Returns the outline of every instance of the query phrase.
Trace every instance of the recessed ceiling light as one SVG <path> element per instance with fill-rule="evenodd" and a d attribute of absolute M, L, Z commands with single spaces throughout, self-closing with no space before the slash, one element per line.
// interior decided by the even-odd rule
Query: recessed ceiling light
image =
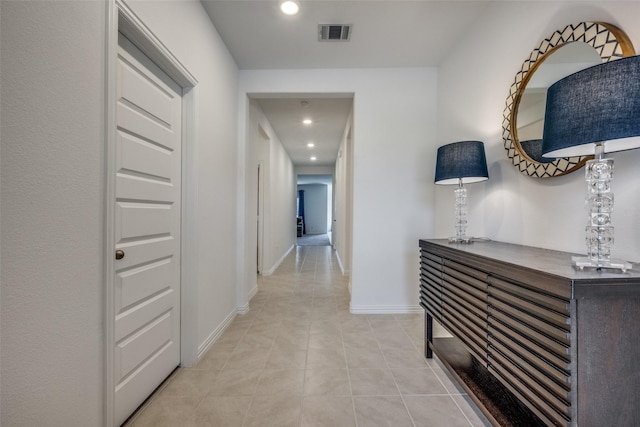
<path fill-rule="evenodd" d="M 312 124 L 314 122 L 311 119 L 307 118 L 303 120 L 303 124 L 308 125 Z"/>
<path fill-rule="evenodd" d="M 296 0 L 285 0 L 280 3 L 280 9 L 284 14 L 289 15 L 295 15 L 299 12 L 300 8 L 300 3 Z"/>
<path fill-rule="evenodd" d="M 314 156 L 313 156 L 311 157 L 310 158 L 311 161 L 315 161 L 318 159 Z"/>
<path fill-rule="evenodd" d="M 307 147 L 311 148 L 315 147 L 315 144 L 311 142 L 307 144 Z"/>

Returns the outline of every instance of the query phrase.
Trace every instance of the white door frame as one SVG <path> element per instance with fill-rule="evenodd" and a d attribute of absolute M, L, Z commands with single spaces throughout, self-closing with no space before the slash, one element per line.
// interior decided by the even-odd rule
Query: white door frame
<path fill-rule="evenodd" d="M 197 254 L 198 249 L 196 208 L 197 194 L 197 156 L 195 143 L 197 112 L 198 81 L 135 14 L 124 0 L 108 0 L 107 5 L 107 47 L 105 96 L 106 100 L 105 119 L 106 132 L 105 167 L 104 268 L 105 309 L 104 374 L 105 390 L 104 418 L 106 427 L 113 426 L 115 410 L 114 354 L 113 345 L 115 334 L 115 315 L 114 294 L 115 262 L 114 211 L 116 163 L 116 108 L 118 32 L 122 32 L 129 39 L 167 74 L 182 87 L 182 146 L 181 253 L 181 353 L 180 360 L 181 366 L 190 366 L 196 362 L 198 350 L 197 335 Z"/>
<path fill-rule="evenodd" d="M 262 162 L 259 162 L 257 168 L 257 242 L 256 244 L 257 248 L 257 272 L 260 276 L 263 272 L 264 246 L 264 201 L 265 193 L 264 195 L 265 185 L 264 180 L 265 176 L 264 171 L 264 166 Z"/>

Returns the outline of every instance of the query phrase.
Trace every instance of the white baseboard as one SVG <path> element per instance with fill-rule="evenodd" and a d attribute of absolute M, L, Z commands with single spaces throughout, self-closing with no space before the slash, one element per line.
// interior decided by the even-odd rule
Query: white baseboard
<path fill-rule="evenodd" d="M 413 306 L 391 305 L 350 305 L 350 312 L 353 314 L 402 314 L 421 313 L 425 310 L 421 306 L 417 305 Z"/>
<path fill-rule="evenodd" d="M 343 275 L 345 275 L 345 270 L 342 262 L 340 258 L 339 252 L 334 248 L 336 258 L 338 262 L 339 267 Z"/>
<path fill-rule="evenodd" d="M 334 248 L 335 255 L 338 262 L 338 264 L 342 274 L 344 275 L 348 275 L 350 273 L 349 270 L 347 270 L 343 264 L 338 251 Z"/>
<path fill-rule="evenodd" d="M 264 270 L 260 273 L 264 276 L 267 276 L 272 275 L 279 266 L 294 248 L 295 246 L 296 245 L 292 245 L 285 253 L 271 268 L 267 270 Z"/>
<path fill-rule="evenodd" d="M 237 314 L 242 315 L 246 314 L 248 313 L 250 309 L 249 302 L 248 302 L 242 306 L 238 306 L 236 310 Z"/>
<path fill-rule="evenodd" d="M 223 321 L 205 340 L 198 348 L 197 359 L 198 361 L 203 356 L 220 337 L 224 332 L 230 325 L 235 318 L 238 310 L 234 310 Z"/>

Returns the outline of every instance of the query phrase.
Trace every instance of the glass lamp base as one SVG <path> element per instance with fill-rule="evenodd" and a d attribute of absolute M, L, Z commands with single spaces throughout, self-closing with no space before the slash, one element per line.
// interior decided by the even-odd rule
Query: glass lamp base
<path fill-rule="evenodd" d="M 581 257 L 573 256 L 572 261 L 573 265 L 581 270 L 583 270 L 585 267 L 603 269 L 601 268 L 610 269 L 616 269 L 620 270 L 624 273 L 627 270 L 632 268 L 632 264 L 626 261 L 613 259 L 614 260 L 601 260 L 599 261 L 593 260 L 587 257 Z"/>
<path fill-rule="evenodd" d="M 473 238 L 469 237 L 452 236 L 448 238 L 449 243 L 461 243 L 468 244 L 473 243 Z"/>

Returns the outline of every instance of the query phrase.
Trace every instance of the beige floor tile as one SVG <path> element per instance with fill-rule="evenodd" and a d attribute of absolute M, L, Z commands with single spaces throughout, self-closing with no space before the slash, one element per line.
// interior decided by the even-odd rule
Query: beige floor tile
<path fill-rule="evenodd" d="M 246 349 L 251 350 L 268 350 L 272 347 L 275 340 L 275 336 L 266 335 L 259 332 L 247 332 L 240 342 L 238 344 L 237 349 L 240 350 Z"/>
<path fill-rule="evenodd" d="M 414 348 L 415 349 L 381 349 L 390 368 L 422 368 L 428 366 L 426 361 L 421 352 Z"/>
<path fill-rule="evenodd" d="M 385 315 L 381 314 L 379 315 L 367 315 L 371 327 L 375 334 L 384 333 L 396 333 L 403 329 L 399 325 L 395 318 L 392 314 Z"/>
<path fill-rule="evenodd" d="M 466 392 L 458 383 L 454 381 L 450 375 L 446 370 L 439 366 L 431 366 L 435 374 L 442 383 L 449 394 L 466 394 Z"/>
<path fill-rule="evenodd" d="M 336 312 L 335 318 L 327 319 L 324 317 L 312 320 L 310 324 L 310 334 L 341 334 L 340 323 Z"/>
<path fill-rule="evenodd" d="M 427 367 L 425 368 L 414 368 L 392 369 L 392 374 L 400 390 L 401 394 L 410 395 L 437 395 L 448 394 L 447 390 L 431 368 Z"/>
<path fill-rule="evenodd" d="M 209 390 L 209 396 L 253 396 L 263 370 L 259 370 L 232 370 L 228 371 L 224 370 L 220 373 L 212 385 Z"/>
<path fill-rule="evenodd" d="M 307 350 L 300 350 L 280 347 L 276 345 L 271 351 L 267 360 L 265 367 L 265 369 L 302 369 L 306 368 Z"/>
<path fill-rule="evenodd" d="M 371 327 L 366 317 L 359 315 L 352 315 L 347 313 L 340 316 L 341 328 L 343 333 L 358 333 L 369 332 L 371 331 Z"/>
<path fill-rule="evenodd" d="M 354 410 L 352 398 L 347 396 L 343 397 L 337 396 L 305 396 L 302 408 L 302 421 L 301 425 L 304 427 L 328 427 L 332 426 L 339 427 L 349 427 L 356 426 Z"/>
<path fill-rule="evenodd" d="M 338 319 L 338 312 L 336 308 L 330 311 L 324 310 L 312 310 L 309 314 L 309 318 L 313 323 L 314 321 L 321 322 L 325 322 L 331 320 L 336 326 L 332 326 L 330 330 L 323 331 L 323 330 L 318 331 L 312 330 L 312 333 L 319 332 L 332 332 L 339 333 L 340 331 Z"/>
<path fill-rule="evenodd" d="M 186 369 L 209 370 L 213 370 L 220 371 L 224 367 L 230 356 L 233 352 L 222 351 L 212 348 L 205 354 L 201 358 L 195 365 Z"/>
<path fill-rule="evenodd" d="M 291 335 L 304 334 L 308 335 L 310 326 L 310 320 L 299 318 L 297 315 L 295 318 L 283 320 L 279 330 L 279 335 L 283 335 L 286 334 Z"/>
<path fill-rule="evenodd" d="M 210 396 L 203 398 L 195 411 L 193 419 L 194 425 L 201 427 L 236 427 L 241 426 L 249 408 L 252 398 L 248 397 L 224 397 Z M 174 424 L 177 426 L 182 424 Z"/>
<path fill-rule="evenodd" d="M 204 397 L 210 390 L 219 375 L 217 371 L 207 371 L 184 369 L 179 369 L 168 383 L 159 393 L 160 396 L 181 397 Z"/>
<path fill-rule="evenodd" d="M 471 398 L 467 395 L 452 395 L 451 397 L 465 415 L 472 425 L 474 427 L 488 427 L 491 425 L 488 420 L 475 405 L 471 400 Z"/>
<path fill-rule="evenodd" d="M 310 335 L 308 341 L 308 348 L 320 349 L 339 348 L 343 348 L 343 343 L 341 334 L 337 333 L 316 333 Z"/>
<path fill-rule="evenodd" d="M 240 341 L 246 332 L 247 331 L 238 332 L 229 334 L 230 335 L 223 334 L 213 346 L 217 351 L 221 351 L 232 352 Z"/>
<path fill-rule="evenodd" d="M 381 349 L 384 348 L 398 349 L 402 348 L 411 349 L 415 349 L 415 345 L 412 339 L 400 328 L 396 330 L 380 332 L 373 331 L 375 336 Z"/>
<path fill-rule="evenodd" d="M 309 341 L 309 332 L 292 332 L 289 330 L 282 330 L 279 335 L 275 339 L 274 344 L 274 348 L 279 348 L 285 350 L 303 350 L 307 349 Z"/>
<path fill-rule="evenodd" d="M 187 422 L 193 419 L 195 410 L 202 398 L 198 397 L 157 397 L 147 404 L 142 412 L 136 415 L 129 423 L 125 424 L 126 427 L 172 427 L 178 425 L 183 422 Z"/>
<path fill-rule="evenodd" d="M 399 396 L 375 396 L 373 397 L 354 397 L 354 403 L 356 414 L 358 427 L 413 427 L 412 421 L 402 400 Z M 446 423 L 441 426 L 448 426 Z"/>
<path fill-rule="evenodd" d="M 349 369 L 349 373 L 353 395 L 370 396 L 375 396 L 398 395 L 399 392 L 394 379 L 389 370 L 385 369 Z"/>
<path fill-rule="evenodd" d="M 321 395 L 344 396 L 351 396 L 351 391 L 348 374 L 346 369 L 308 369 L 305 376 L 304 391 L 304 395 Z"/>
<path fill-rule="evenodd" d="M 424 333 L 422 330 L 418 331 L 405 330 L 405 331 L 411 340 L 414 344 L 415 347 L 422 349 L 424 349 L 424 341 L 425 343 Z"/>
<path fill-rule="evenodd" d="M 256 396 L 253 400 L 251 404 L 246 418 L 243 427 L 297 427 L 300 425 L 301 409 L 302 402 L 300 397 L 276 395 L 277 396 Z"/>
<path fill-rule="evenodd" d="M 249 328 L 253 322 L 253 320 L 243 315 L 238 315 L 231 323 L 226 329 L 223 333 L 223 336 L 237 336 L 241 337 Z"/>
<path fill-rule="evenodd" d="M 406 315 L 411 317 L 404 318 L 400 317 L 403 315 L 395 315 L 396 319 L 398 323 L 407 333 L 411 332 L 424 333 L 424 313 L 419 315 L 412 314 Z"/>
<path fill-rule="evenodd" d="M 265 369 L 262 374 L 255 392 L 256 395 L 302 395 L 305 372 L 303 369 L 289 369 L 267 370 Z"/>
<path fill-rule="evenodd" d="M 307 369 L 333 368 L 336 369 L 342 368 L 346 368 L 346 361 L 344 351 L 342 348 L 337 348 L 333 348 L 323 349 L 311 348 L 308 350 L 307 359 Z"/>
<path fill-rule="evenodd" d="M 270 348 L 244 347 L 238 347 L 230 356 L 223 369 L 226 370 L 233 370 L 260 369 L 264 368 L 270 352 Z"/>
<path fill-rule="evenodd" d="M 342 335 L 345 348 L 379 348 L 377 341 L 373 333 L 371 332 L 344 332 Z"/>
<path fill-rule="evenodd" d="M 348 368 L 380 369 L 387 368 L 387 363 L 381 351 L 376 347 L 347 347 L 345 343 L 345 352 Z"/>
<path fill-rule="evenodd" d="M 470 427 L 470 422 L 458 407 L 450 396 L 405 396 L 405 401 L 415 425 L 421 427 L 439 427 L 443 426 L 452 427 Z"/>
<path fill-rule="evenodd" d="M 251 325 L 247 331 L 247 333 L 255 333 L 264 335 L 268 335 L 274 337 L 277 335 L 277 331 L 280 326 L 282 326 L 283 321 L 274 319 L 274 320 L 266 322 L 265 321 L 261 322 L 254 321 Z M 279 309 L 274 309 L 274 314 L 282 311 Z"/>

